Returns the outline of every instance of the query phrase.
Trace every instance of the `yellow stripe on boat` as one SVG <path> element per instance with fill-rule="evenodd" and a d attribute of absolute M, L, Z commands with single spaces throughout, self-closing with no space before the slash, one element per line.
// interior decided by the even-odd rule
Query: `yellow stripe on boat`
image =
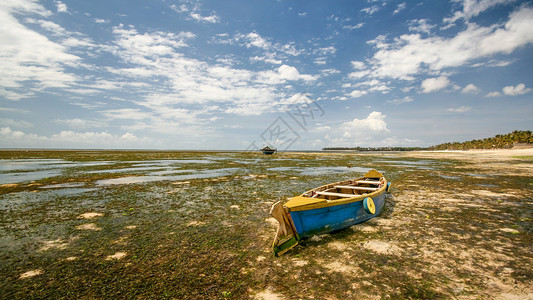
<path fill-rule="evenodd" d="M 309 205 L 318 204 L 323 202 L 327 202 L 327 200 L 325 199 L 313 198 L 301 196 L 298 196 L 291 198 L 284 206 L 290 209 L 292 208 L 305 206 Z"/>

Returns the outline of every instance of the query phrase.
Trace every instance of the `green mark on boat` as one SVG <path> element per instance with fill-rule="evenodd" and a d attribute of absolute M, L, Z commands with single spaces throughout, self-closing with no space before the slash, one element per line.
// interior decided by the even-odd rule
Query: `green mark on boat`
<path fill-rule="evenodd" d="M 273 248 L 275 256 L 279 256 L 293 248 L 298 245 L 298 239 L 294 236 L 289 236 L 288 238 L 283 241 L 280 241 L 278 245 L 274 245 Z"/>

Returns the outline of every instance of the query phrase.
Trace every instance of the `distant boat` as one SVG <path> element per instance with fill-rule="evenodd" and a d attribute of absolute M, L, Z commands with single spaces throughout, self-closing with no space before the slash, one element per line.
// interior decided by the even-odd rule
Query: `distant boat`
<path fill-rule="evenodd" d="M 276 256 L 280 255 L 298 245 L 299 241 L 313 236 L 340 230 L 365 221 L 380 214 L 385 203 L 385 192 L 389 191 L 391 183 L 384 178 L 383 174 L 375 170 L 371 170 L 363 177 L 329 184 L 309 190 L 302 194 L 292 198 L 284 204 L 280 201 L 273 205 L 270 214 L 280 223 L 273 244 L 273 250 Z"/>
<path fill-rule="evenodd" d="M 272 147 L 266 146 L 259 150 L 262 151 L 264 154 L 269 155 L 270 155 L 278 151 L 277 150 L 277 149 Z"/>

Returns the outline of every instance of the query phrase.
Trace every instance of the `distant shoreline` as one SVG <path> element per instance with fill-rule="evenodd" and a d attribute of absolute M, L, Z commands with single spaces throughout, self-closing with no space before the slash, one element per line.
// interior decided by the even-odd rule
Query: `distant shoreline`
<path fill-rule="evenodd" d="M 525 156 L 533 156 L 533 147 L 509 149 L 481 149 L 459 150 L 382 150 L 366 150 L 362 151 L 358 150 L 293 150 L 279 151 L 278 154 L 319 154 L 326 155 L 337 154 L 341 155 L 354 154 L 362 155 L 367 154 L 377 154 L 394 153 L 403 154 L 407 156 L 441 155 L 456 156 L 470 156 L 474 155 L 500 157 Z M 11 152 L 15 151 L 28 152 L 113 152 L 173 152 L 192 153 L 196 152 L 211 153 L 221 152 L 240 153 L 244 152 L 257 153 L 262 153 L 258 150 L 216 150 L 162 149 L 63 149 L 41 148 L 0 148 L 0 152 Z"/>

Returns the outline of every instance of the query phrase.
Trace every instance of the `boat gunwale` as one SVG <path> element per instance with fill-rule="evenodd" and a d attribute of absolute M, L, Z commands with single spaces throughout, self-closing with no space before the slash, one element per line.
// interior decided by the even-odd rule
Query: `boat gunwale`
<path fill-rule="evenodd" d="M 375 197 L 379 196 L 385 192 L 388 182 L 384 176 L 379 180 L 383 179 L 383 185 L 377 190 L 370 193 L 362 194 L 358 195 L 354 195 L 354 197 L 336 199 L 332 200 L 324 199 L 321 202 L 291 207 L 289 208 L 285 206 L 285 207 L 289 212 L 302 211 L 329 207 L 346 204 L 362 201 L 367 197 Z M 305 197 L 304 195 L 314 191 L 320 190 L 322 188 L 326 188 L 343 183 L 360 180 L 361 180 L 367 177 L 361 177 L 354 179 L 346 180 L 328 184 L 318 187 L 314 188 L 303 193 L 295 197 Z"/>

